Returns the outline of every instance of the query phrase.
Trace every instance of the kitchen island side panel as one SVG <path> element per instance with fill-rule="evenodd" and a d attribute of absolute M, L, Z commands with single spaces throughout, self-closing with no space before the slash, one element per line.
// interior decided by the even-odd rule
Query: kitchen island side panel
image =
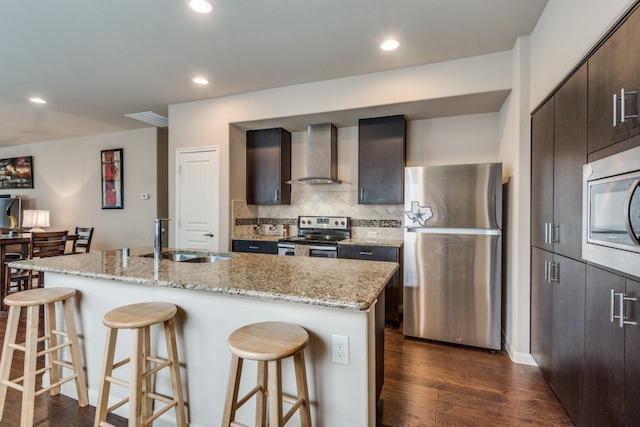
<path fill-rule="evenodd" d="M 375 356 L 374 347 L 375 304 L 367 311 L 346 310 L 309 305 L 209 293 L 180 289 L 148 286 L 48 272 L 46 287 L 71 287 L 77 289 L 76 312 L 84 364 L 88 381 L 90 403 L 95 406 L 106 331 L 101 321 L 103 314 L 114 308 L 127 304 L 150 301 L 171 302 L 179 307 L 176 323 L 177 341 L 190 426 L 197 427 L 220 426 L 231 357 L 226 340 L 233 330 L 251 323 L 265 321 L 283 321 L 297 324 L 309 331 L 310 341 L 305 353 L 313 425 L 317 427 L 342 425 L 357 426 L 375 426 Z M 333 334 L 349 336 L 350 365 L 331 363 L 331 338 Z M 292 361 L 286 359 L 283 363 L 283 391 L 294 395 L 295 387 Z M 241 393 L 249 390 L 256 382 L 255 362 L 247 361 L 243 370 Z M 127 331 L 121 331 L 115 359 L 128 357 L 129 340 Z M 254 415 L 252 402 L 240 410 L 238 420 L 252 425 Z M 158 328 L 151 345 L 164 357 L 164 341 Z M 159 392 L 170 392 L 169 375 L 160 375 L 157 384 Z M 176 425 L 170 410 L 153 425 L 162 426 Z M 111 405 L 125 394 L 125 389 L 113 387 Z M 75 397 L 75 388 L 67 384 L 63 388 L 63 393 Z M 299 426 L 299 416 L 295 415 L 287 425 Z M 119 414 L 126 417 L 126 405 Z M 121 373 L 126 378 L 127 372 Z"/>

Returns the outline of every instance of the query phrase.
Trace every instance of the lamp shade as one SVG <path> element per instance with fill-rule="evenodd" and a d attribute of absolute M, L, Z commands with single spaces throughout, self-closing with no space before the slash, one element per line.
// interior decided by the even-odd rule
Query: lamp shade
<path fill-rule="evenodd" d="M 49 210 L 23 210 L 23 217 L 22 228 L 32 228 L 39 229 L 43 227 L 50 227 L 49 216 Z"/>

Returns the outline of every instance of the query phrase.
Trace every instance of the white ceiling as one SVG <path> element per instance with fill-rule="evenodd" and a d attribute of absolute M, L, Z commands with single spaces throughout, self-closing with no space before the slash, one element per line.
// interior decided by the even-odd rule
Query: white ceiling
<path fill-rule="evenodd" d="M 189 10 L 186 0 L 1 0 L 0 9 L 0 147 L 149 126 L 123 115 L 150 110 L 167 116 L 168 105 L 252 91 L 343 77 L 474 56 L 511 49 L 519 36 L 530 34 L 548 0 L 214 0 L 214 14 L 201 15 Z M 434 105 L 414 103 L 397 112 L 399 106 L 383 108 L 379 112 L 396 112 L 427 116 Z M 474 99 L 439 101 L 455 115 L 479 112 L 469 108 Z M 400 48 L 392 52 L 381 51 L 378 46 L 385 39 L 392 37 L 400 41 Z M 212 83 L 204 88 L 190 81 L 196 74 L 207 77 Z M 488 105 L 501 104 L 507 93 L 490 94 Z M 47 105 L 34 105 L 27 99 L 38 95 L 48 100 Z M 344 112 L 331 121 L 349 120 Z"/>

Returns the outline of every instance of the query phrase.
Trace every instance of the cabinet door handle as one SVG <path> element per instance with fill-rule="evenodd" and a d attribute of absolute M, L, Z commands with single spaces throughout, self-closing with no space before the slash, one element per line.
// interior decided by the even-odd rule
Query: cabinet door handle
<path fill-rule="evenodd" d="M 636 99 L 637 91 L 630 91 L 626 92 L 623 87 L 621 90 L 621 122 L 625 122 L 627 119 L 636 118 L 638 117 L 636 110 L 636 114 L 632 114 L 626 115 L 626 100 L 629 95 L 633 96 L 633 105 L 636 105 Z"/>
<path fill-rule="evenodd" d="M 616 318 L 615 313 L 615 298 L 616 294 L 614 289 L 610 289 L 610 322 L 612 323 L 614 322 Z"/>
<path fill-rule="evenodd" d="M 552 278 L 551 273 L 553 263 L 547 260 L 545 260 L 544 269 L 544 280 L 545 282 L 550 284 L 552 282 Z"/>
<path fill-rule="evenodd" d="M 544 223 L 544 244 L 550 244 L 559 243 L 559 229 L 560 225 L 555 223 Z"/>
<path fill-rule="evenodd" d="M 371 252 L 360 252 L 360 255 L 367 256 L 373 256 L 373 253 Z"/>
<path fill-rule="evenodd" d="M 249 246 L 249 249 L 258 250 L 261 248 L 258 246 Z"/>
<path fill-rule="evenodd" d="M 551 223 L 544 223 L 544 243 L 546 244 L 550 244 L 552 243 L 551 234 Z"/>
<path fill-rule="evenodd" d="M 274 199 L 275 201 L 279 201 L 279 190 L 276 189 L 274 192 Z"/>
<path fill-rule="evenodd" d="M 624 293 L 620 293 L 619 296 L 620 317 L 619 320 L 619 327 L 622 328 L 626 325 L 637 325 L 638 323 L 637 322 L 629 321 L 625 320 L 626 315 L 625 314 L 625 302 L 628 301 L 637 301 L 637 298 L 631 297 L 627 297 Z"/>
<path fill-rule="evenodd" d="M 549 262 L 549 283 L 554 282 L 558 282 L 559 280 L 559 263 L 553 262 Z"/>
<path fill-rule="evenodd" d="M 214 233 L 210 232 L 203 235 L 206 237 L 214 237 Z"/>
<path fill-rule="evenodd" d="M 360 200 L 363 201 L 364 201 L 364 189 L 362 186 L 360 189 Z"/>
<path fill-rule="evenodd" d="M 618 121 L 617 114 L 617 107 L 618 101 L 617 94 L 613 94 L 613 127 L 617 126 L 617 123 L 625 123 L 627 119 L 636 118 L 638 117 L 638 113 L 629 115 L 626 114 L 626 100 L 629 95 L 632 95 L 634 98 L 634 106 L 635 104 L 635 96 L 637 95 L 637 91 L 626 91 L 623 87 L 620 92 L 620 97 L 619 101 L 620 103 L 620 118 Z"/>
<path fill-rule="evenodd" d="M 559 231 L 560 225 L 555 223 L 550 223 L 550 244 L 558 243 L 560 242 L 559 237 Z"/>
<path fill-rule="evenodd" d="M 638 323 L 633 321 L 629 321 L 625 320 L 625 302 L 630 301 L 637 301 L 637 298 L 633 297 L 627 297 L 624 292 L 616 293 L 614 289 L 610 289 L 610 320 L 613 324 L 617 320 L 618 325 L 620 328 L 624 328 L 624 325 L 638 325 Z M 615 298 L 618 297 L 618 315 L 615 314 Z"/>

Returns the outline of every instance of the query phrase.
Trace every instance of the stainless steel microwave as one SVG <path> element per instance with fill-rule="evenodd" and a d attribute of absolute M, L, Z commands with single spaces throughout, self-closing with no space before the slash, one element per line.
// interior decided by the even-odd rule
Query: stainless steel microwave
<path fill-rule="evenodd" d="M 583 165 L 583 231 L 582 256 L 587 261 L 636 276 L 640 276 L 640 148 L 639 147 Z"/>

